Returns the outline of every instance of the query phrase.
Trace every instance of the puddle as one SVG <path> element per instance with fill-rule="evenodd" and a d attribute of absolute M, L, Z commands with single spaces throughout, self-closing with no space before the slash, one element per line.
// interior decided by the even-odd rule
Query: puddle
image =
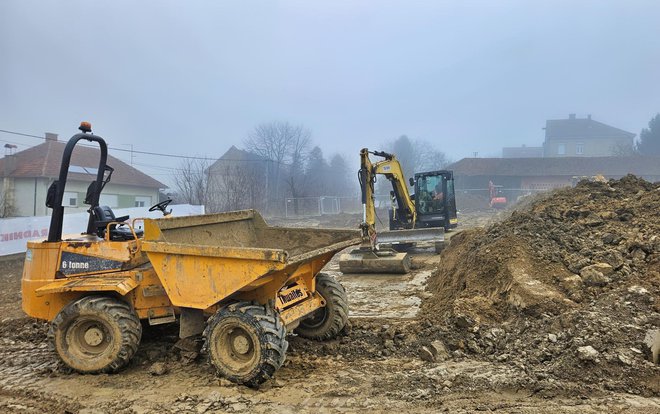
<path fill-rule="evenodd" d="M 346 289 L 348 297 L 351 317 L 380 318 L 393 318 L 408 319 L 413 318 L 417 315 L 422 301 L 421 297 L 424 291 L 427 279 L 431 276 L 431 270 L 417 270 L 405 275 L 379 274 L 342 274 L 339 270 L 338 262 L 334 259 L 325 267 L 324 271 L 336 277 Z"/>

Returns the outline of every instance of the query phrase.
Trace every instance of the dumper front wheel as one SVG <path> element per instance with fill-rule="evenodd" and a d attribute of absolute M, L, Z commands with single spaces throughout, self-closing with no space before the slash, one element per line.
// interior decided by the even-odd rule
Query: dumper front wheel
<path fill-rule="evenodd" d="M 217 370 L 219 374 L 233 382 L 255 387 L 271 378 L 275 372 L 284 363 L 286 350 L 288 346 L 286 339 L 286 330 L 277 312 L 270 308 L 245 302 L 240 302 L 223 308 L 209 319 L 205 335 L 210 360 Z"/>
<path fill-rule="evenodd" d="M 109 373 L 114 372 L 127 365 L 137 349 L 141 338 L 142 329 L 139 319 L 128 304 L 114 298 L 99 296 L 88 296 L 71 303 L 64 308 L 55 318 L 52 322 L 49 331 L 49 337 L 57 353 L 64 363 L 76 371 L 83 373 Z"/>
<path fill-rule="evenodd" d="M 326 302 L 325 306 L 315 311 L 308 317 L 302 320 L 295 332 L 301 336 L 306 338 L 318 340 L 327 340 L 335 338 L 342 330 L 348 322 L 348 301 L 345 289 L 334 277 L 320 272 L 316 277 L 316 290 L 323 298 Z"/>

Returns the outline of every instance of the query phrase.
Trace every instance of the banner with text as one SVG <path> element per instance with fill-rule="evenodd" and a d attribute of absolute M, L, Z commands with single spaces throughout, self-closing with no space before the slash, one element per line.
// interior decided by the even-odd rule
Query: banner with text
<path fill-rule="evenodd" d="M 26 251 L 26 241 L 47 238 L 51 216 L 38 216 L 36 217 L 27 217 L 5 218 L 0 219 L 0 256 L 24 252 Z M 64 214 L 63 229 L 63 234 L 80 234 L 86 230 L 89 214 L 85 213 Z M 161 211 L 149 212 L 143 208 L 114 209 L 115 217 L 127 215 L 133 218 L 157 218 L 162 217 Z M 174 216 L 183 216 L 204 214 L 204 206 L 183 204 L 181 205 L 172 205 L 168 207 Z M 141 228 L 143 222 L 136 220 L 135 224 L 136 228 Z"/>

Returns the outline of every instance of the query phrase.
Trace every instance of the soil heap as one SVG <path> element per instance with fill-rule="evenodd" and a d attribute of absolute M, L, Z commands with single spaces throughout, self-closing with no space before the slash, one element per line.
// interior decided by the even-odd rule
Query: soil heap
<path fill-rule="evenodd" d="M 504 220 L 485 229 L 470 229 L 454 236 L 427 288 L 432 295 L 423 305 L 423 314 L 443 336 L 447 347 L 459 353 L 480 354 L 498 361 L 517 361 L 548 388 L 554 378 L 574 380 L 578 384 L 652 394 L 660 393 L 660 369 L 652 363 L 653 339 L 660 340 L 660 183 L 652 184 L 631 175 L 606 182 L 581 181 L 576 187 L 557 190 L 526 203 Z"/>

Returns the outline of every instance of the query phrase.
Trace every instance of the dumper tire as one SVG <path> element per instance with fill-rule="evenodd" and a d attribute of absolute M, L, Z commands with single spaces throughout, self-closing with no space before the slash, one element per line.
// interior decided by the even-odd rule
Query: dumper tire
<path fill-rule="evenodd" d="M 271 378 L 274 374 L 284 363 L 288 344 L 286 337 L 286 329 L 278 313 L 270 307 L 248 302 L 238 302 L 222 308 L 207 321 L 207 327 L 204 333 L 207 348 L 210 360 L 220 376 L 224 377 L 233 382 L 246 385 L 255 388 Z"/>
<path fill-rule="evenodd" d="M 329 340 L 337 337 L 347 324 L 348 320 L 348 300 L 346 292 L 342 285 L 333 277 L 324 273 L 319 273 L 316 277 L 316 290 L 326 302 L 325 306 L 315 311 L 308 317 L 302 320 L 294 332 L 305 338 L 317 340 Z"/>
<path fill-rule="evenodd" d="M 128 304 L 115 298 L 103 296 L 86 296 L 69 304 L 59 312 L 50 325 L 48 336 L 59 358 L 68 366 L 77 372 L 85 374 L 108 373 L 116 372 L 127 365 L 136 352 L 139 345 L 142 333 L 142 328 L 139 318 Z"/>

